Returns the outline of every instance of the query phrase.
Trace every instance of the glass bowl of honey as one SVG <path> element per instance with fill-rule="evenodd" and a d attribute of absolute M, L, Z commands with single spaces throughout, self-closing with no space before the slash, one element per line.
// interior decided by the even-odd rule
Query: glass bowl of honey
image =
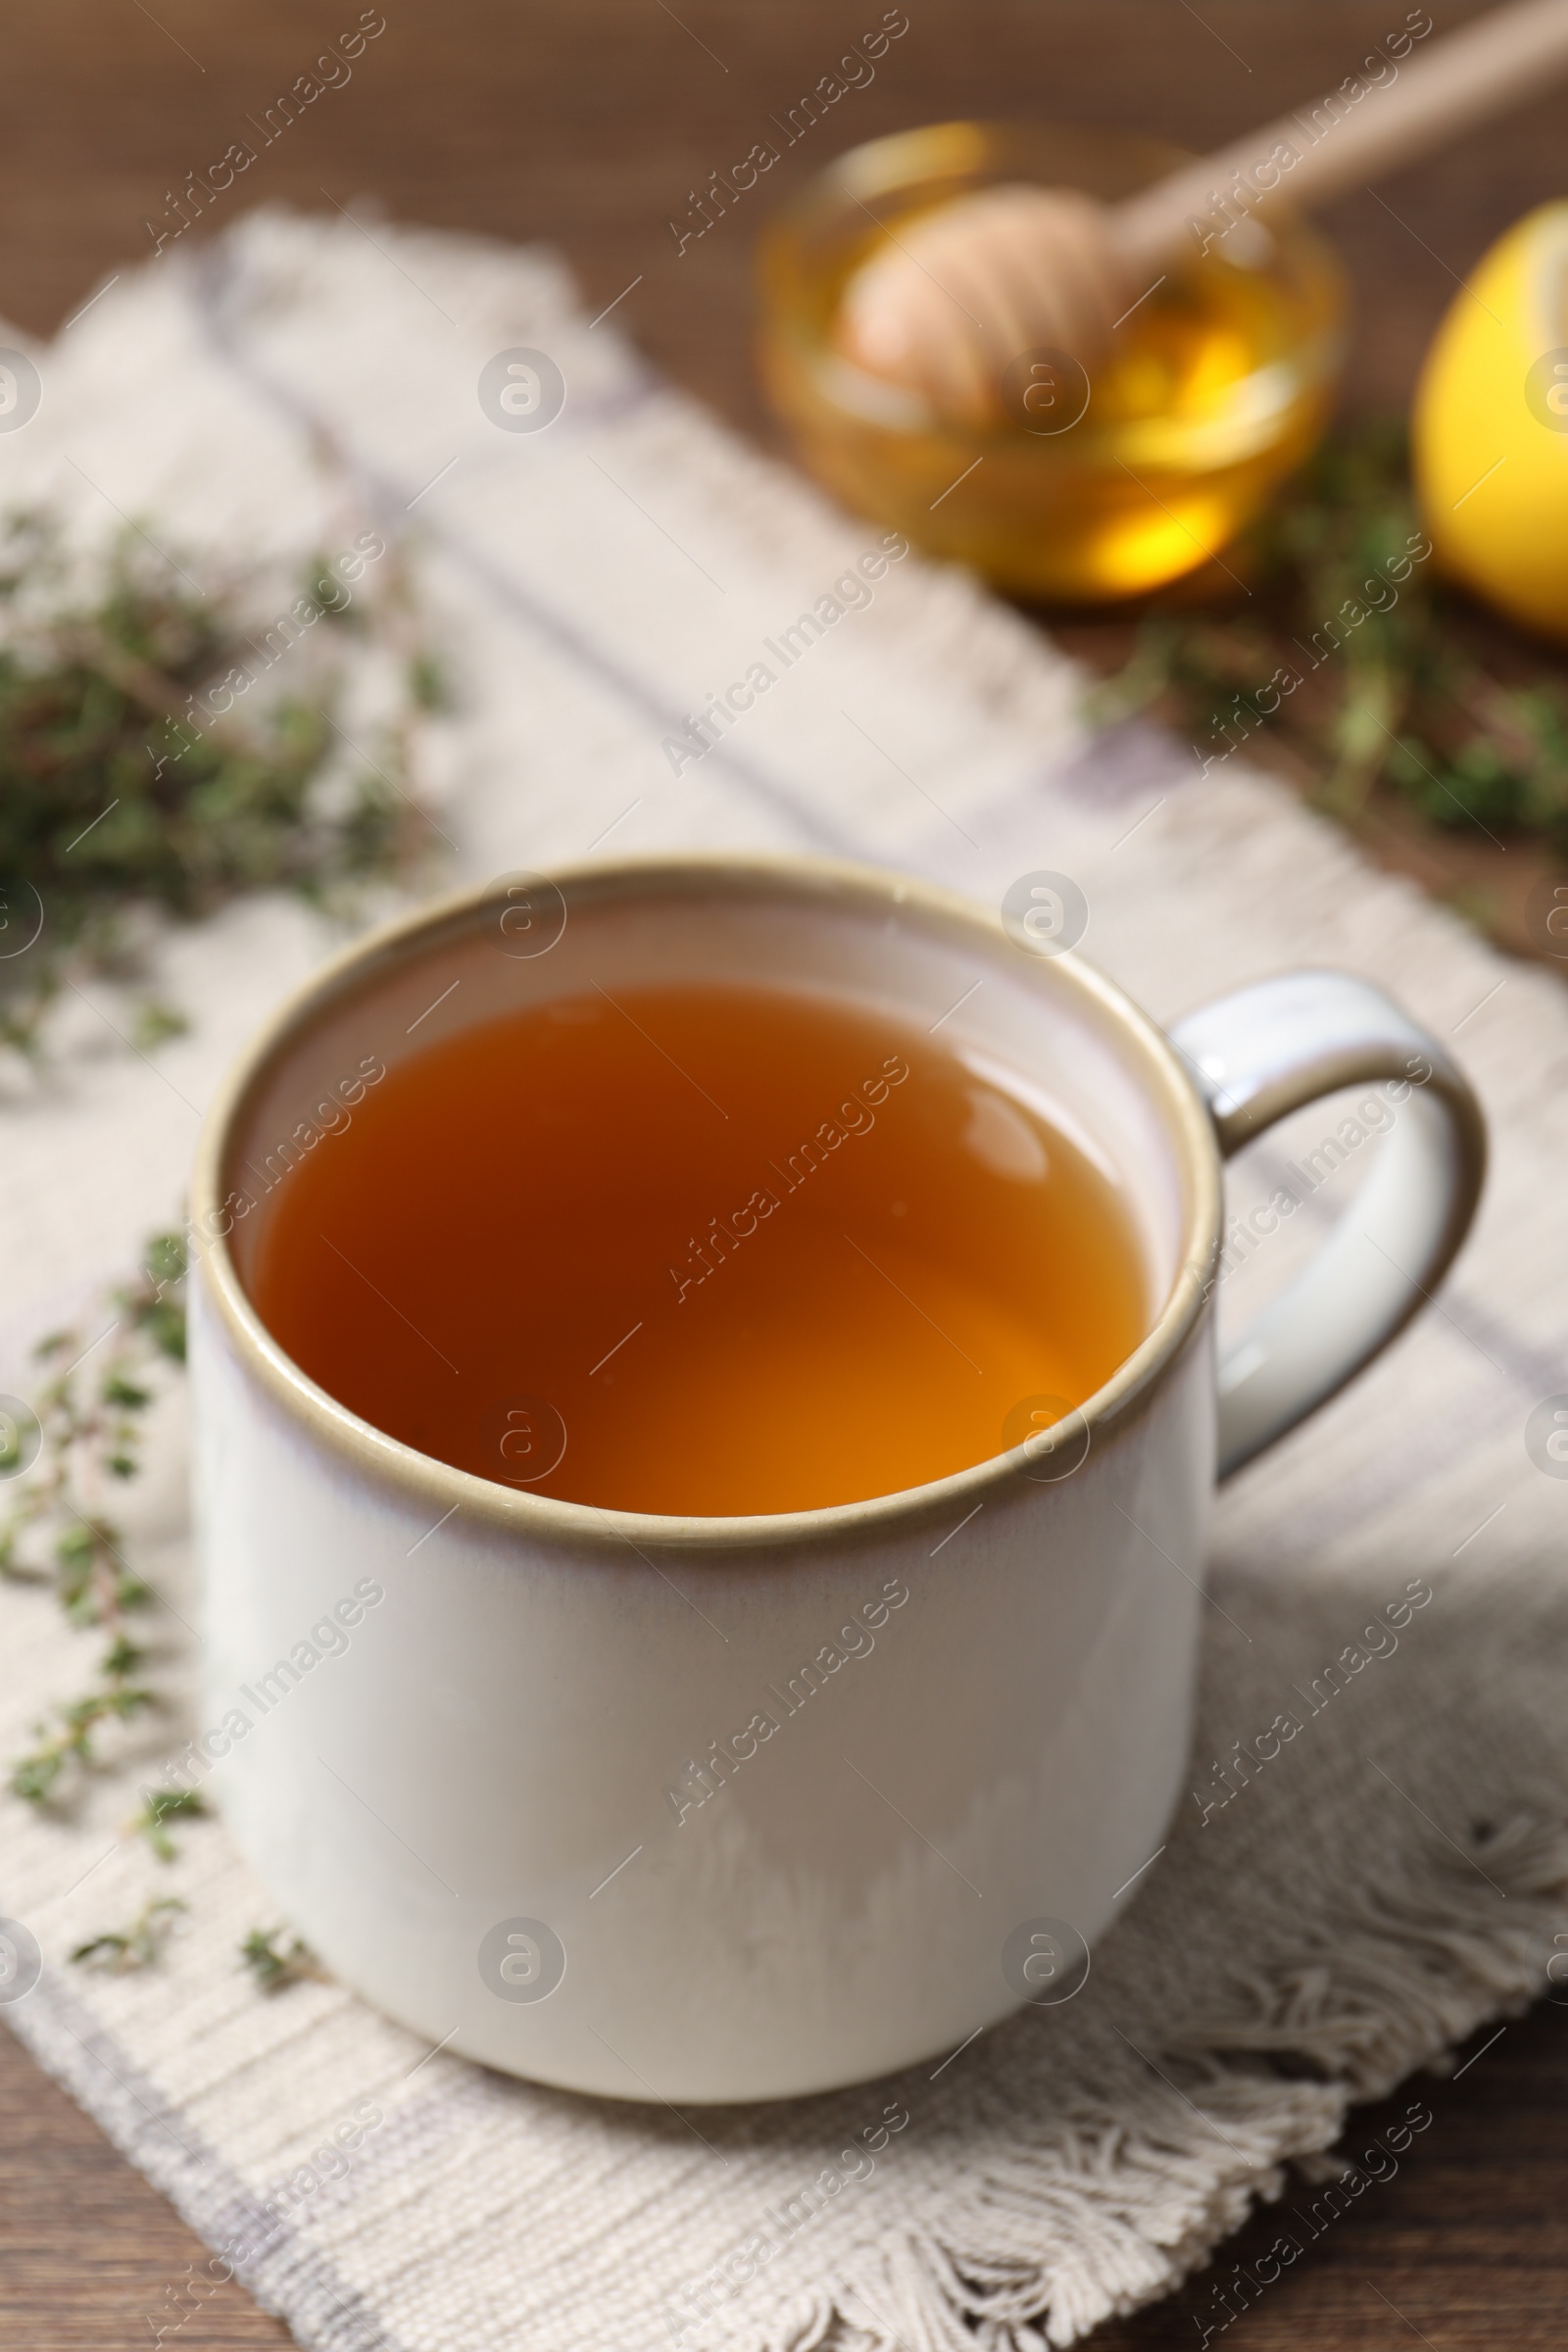
<path fill-rule="evenodd" d="M 1298 217 L 1271 206 L 1268 225 L 1246 218 L 1174 268 L 1123 318 L 1091 380 L 1075 363 L 1052 372 L 1021 356 L 999 421 L 982 427 L 945 417 L 916 394 L 854 366 L 836 347 L 834 330 L 844 290 L 860 266 L 922 212 L 986 185 L 1018 181 L 1074 188 L 1114 203 L 1190 160 L 1181 148 L 1086 126 L 958 122 L 888 136 L 853 149 L 812 179 L 769 222 L 760 243 L 760 365 L 765 388 L 808 468 L 845 505 L 900 531 L 926 553 L 969 565 L 1009 595 L 1056 604 L 1097 605 L 1146 594 L 1215 558 L 1320 439 L 1331 410 L 1344 344 L 1345 283 L 1334 254 Z"/>

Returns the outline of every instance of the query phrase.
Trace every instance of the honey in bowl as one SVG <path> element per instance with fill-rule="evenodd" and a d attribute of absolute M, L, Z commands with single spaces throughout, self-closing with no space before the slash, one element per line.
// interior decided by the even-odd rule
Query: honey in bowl
<path fill-rule="evenodd" d="M 896 528 L 924 551 L 969 564 L 1007 592 L 1066 604 L 1100 603 L 1150 592 L 1219 553 L 1315 444 L 1328 417 L 1341 351 L 1344 299 L 1339 269 L 1325 245 L 1295 218 L 1244 221 L 1156 283 L 1124 318 L 1092 378 L 1034 354 L 1020 354 L 1003 377 L 1006 422 L 988 428 L 957 424 L 842 358 L 834 333 L 846 285 L 882 242 L 928 209 L 994 182 L 1074 187 L 1109 201 L 1157 179 L 1185 158 L 1163 143 L 1063 126 L 956 122 L 881 139 L 843 156 L 783 209 L 761 240 L 760 362 L 764 382 L 807 466 L 848 506 Z"/>
<path fill-rule="evenodd" d="M 776 991 L 666 986 L 566 997 L 478 1024 L 402 1061 L 368 1093 L 343 1130 L 286 1174 L 270 1200 L 248 1288 L 265 1324 L 307 1375 L 358 1415 L 417 1450 L 522 1491 L 627 1511 L 713 1517 L 810 1509 L 900 1492 L 994 1457 L 1029 1433 L 1016 1408 L 1043 1396 L 1076 1406 L 1102 1384 L 1147 1333 L 1147 1272 L 1114 1171 L 1005 1071 L 845 1000 Z"/>

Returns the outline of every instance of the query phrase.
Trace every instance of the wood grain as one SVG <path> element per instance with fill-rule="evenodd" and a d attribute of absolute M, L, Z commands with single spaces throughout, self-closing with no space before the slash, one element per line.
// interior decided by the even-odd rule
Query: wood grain
<path fill-rule="evenodd" d="M 203 2267 L 208 2251 L 150 2183 L 121 2158 L 91 2121 L 38 2069 L 9 2032 L 0 2033 L 0 2346 L 7 2352 L 107 2352 L 154 2342 L 154 2329 L 189 2304 L 177 2301 L 187 2266 Z M 189 2324 L 165 2340 L 186 2352 L 239 2352 L 239 2348 L 287 2345 L 294 2340 L 282 2323 L 266 2315 L 232 2283 L 208 2299 Z"/>
<path fill-rule="evenodd" d="M 355 64 L 352 77 L 271 141 L 205 226 L 262 200 L 319 210 L 373 197 L 392 218 L 560 245 L 595 308 L 610 303 L 656 363 L 759 440 L 773 439 L 747 358 L 751 217 L 740 208 L 680 254 L 669 226 L 712 169 L 726 170 L 884 11 L 875 0 L 384 0 L 386 27 Z M 1424 2342 L 1441 2352 L 1527 2352 L 1562 2343 L 1568 2297 L 1568 2010 L 1548 2007 L 1511 2025 L 1449 2084 L 1419 2083 L 1358 2120 L 1347 2145 L 1358 2153 L 1415 2097 L 1434 2112 L 1393 2180 L 1369 2189 L 1226 2328 L 1214 2280 L 1267 2251 L 1282 2217 L 1262 2214 L 1186 2294 L 1102 2332 L 1099 2352 L 1222 2340 L 1242 2352 L 1368 2352 Z M 10 17 L 0 102 L 0 311 L 33 333 L 53 332 L 110 272 L 146 259 L 172 190 L 219 157 L 360 13 L 355 0 L 52 0 Z M 1027 113 L 1139 128 L 1206 149 L 1337 81 L 1405 16 L 1401 0 L 904 0 L 910 23 L 875 76 L 783 157 L 769 190 L 781 194 L 830 153 L 864 136 L 955 115 Z M 79 2352 L 151 2341 L 148 2318 L 202 2250 L 172 2212 L 3 2034 L 0 2037 L 0 2347 L 18 2352 Z M 1402 405 L 1430 331 L 1480 252 L 1513 218 L 1562 187 L 1562 99 L 1544 98 L 1449 154 L 1339 203 L 1325 220 L 1347 258 L 1357 297 L 1348 397 L 1365 409 Z M 194 2351 L 287 2342 L 286 2331 L 229 2287 L 170 2340 Z M 1433 2 L 1440 30 L 1471 12 Z"/>
<path fill-rule="evenodd" d="M 884 9 L 873 0 L 685 0 L 676 15 L 656 0 L 539 0 L 523 17 L 509 0 L 387 0 L 387 31 L 368 44 L 346 86 L 326 93 L 262 154 L 209 217 L 218 226 L 244 203 L 379 199 L 392 217 L 560 244 L 596 308 L 640 279 L 618 314 L 659 364 L 755 433 L 769 432 L 747 364 L 749 219 L 743 206 L 678 256 L 669 226 L 711 169 L 725 171 Z M 56 0 L 12 19 L 0 103 L 0 312 L 39 333 L 67 318 L 104 273 L 146 257 L 169 191 L 216 159 L 318 54 L 325 39 L 357 21 L 357 0 Z M 1147 130 L 1205 150 L 1336 81 L 1405 14 L 1396 0 L 1314 0 L 1311 7 L 1241 0 L 907 0 L 910 30 L 883 58 L 875 78 L 787 151 L 763 186 L 782 194 L 838 147 L 899 127 L 956 115 L 1028 112 Z M 1548 95 L 1452 151 L 1340 204 L 1325 218 L 1348 259 L 1358 296 L 1349 383 L 1360 404 L 1401 403 L 1425 341 L 1467 268 L 1512 218 L 1560 187 L 1562 98 Z M 1440 29 L 1471 13 L 1433 1 Z"/>

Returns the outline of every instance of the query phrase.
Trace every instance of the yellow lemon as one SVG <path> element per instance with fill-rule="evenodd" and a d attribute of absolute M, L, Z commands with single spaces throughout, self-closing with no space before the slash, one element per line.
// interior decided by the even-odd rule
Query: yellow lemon
<path fill-rule="evenodd" d="M 1440 561 L 1448 572 L 1507 614 L 1542 634 L 1568 641 L 1568 201 L 1544 205 L 1522 220 L 1490 250 L 1448 310 L 1425 362 L 1413 412 L 1413 464 L 1426 525 Z"/>

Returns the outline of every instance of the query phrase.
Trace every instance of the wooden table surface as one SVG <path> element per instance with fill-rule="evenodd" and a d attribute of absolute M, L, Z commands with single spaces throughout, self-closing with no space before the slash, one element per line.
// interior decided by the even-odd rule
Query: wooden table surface
<path fill-rule="evenodd" d="M 318 208 L 371 196 L 394 218 L 560 244 L 595 309 L 627 291 L 618 315 L 657 364 L 757 438 L 773 439 L 748 367 L 749 220 L 738 213 L 679 255 L 668 224 L 713 169 L 724 170 L 884 12 L 878 0 L 383 0 L 386 25 L 342 88 L 327 93 L 244 175 L 242 197 Z M 0 105 L 0 312 L 34 333 L 55 330 L 106 273 L 146 257 L 169 192 L 213 161 L 360 11 L 342 0 L 50 0 L 10 17 Z M 1373 2352 L 1423 2342 L 1442 2352 L 1524 2352 L 1568 2338 L 1568 2006 L 1516 2020 L 1448 2084 L 1420 2084 L 1437 2118 L 1391 2181 L 1370 2191 L 1225 2332 L 1226 2352 Z M 1027 112 L 1139 129 L 1206 147 L 1335 82 L 1405 17 L 1399 0 L 902 0 L 910 24 L 876 73 L 776 167 L 778 190 L 853 140 L 948 116 Z M 147 2342 L 168 2286 L 203 2249 L 6 2034 L 0 2037 L 0 2347 L 64 2352 Z M 1446 157 L 1340 203 L 1325 220 L 1348 262 L 1357 299 L 1348 397 L 1367 408 L 1401 404 L 1429 334 L 1463 274 L 1494 236 L 1533 203 L 1563 192 L 1564 99 L 1543 99 Z M 1102 2333 L 1099 2350 L 1199 2343 L 1213 2321 L 1211 2271 L 1193 2291 Z M 180 2331 L 188 2352 L 290 2340 L 232 2286 Z M 1262 2252 L 1275 2231 L 1266 2214 L 1236 2241 L 1222 2265 Z M 1380 2129 L 1369 2111 L 1346 2141 L 1353 2154 Z M 1469 11 L 1430 0 L 1440 30 Z"/>

